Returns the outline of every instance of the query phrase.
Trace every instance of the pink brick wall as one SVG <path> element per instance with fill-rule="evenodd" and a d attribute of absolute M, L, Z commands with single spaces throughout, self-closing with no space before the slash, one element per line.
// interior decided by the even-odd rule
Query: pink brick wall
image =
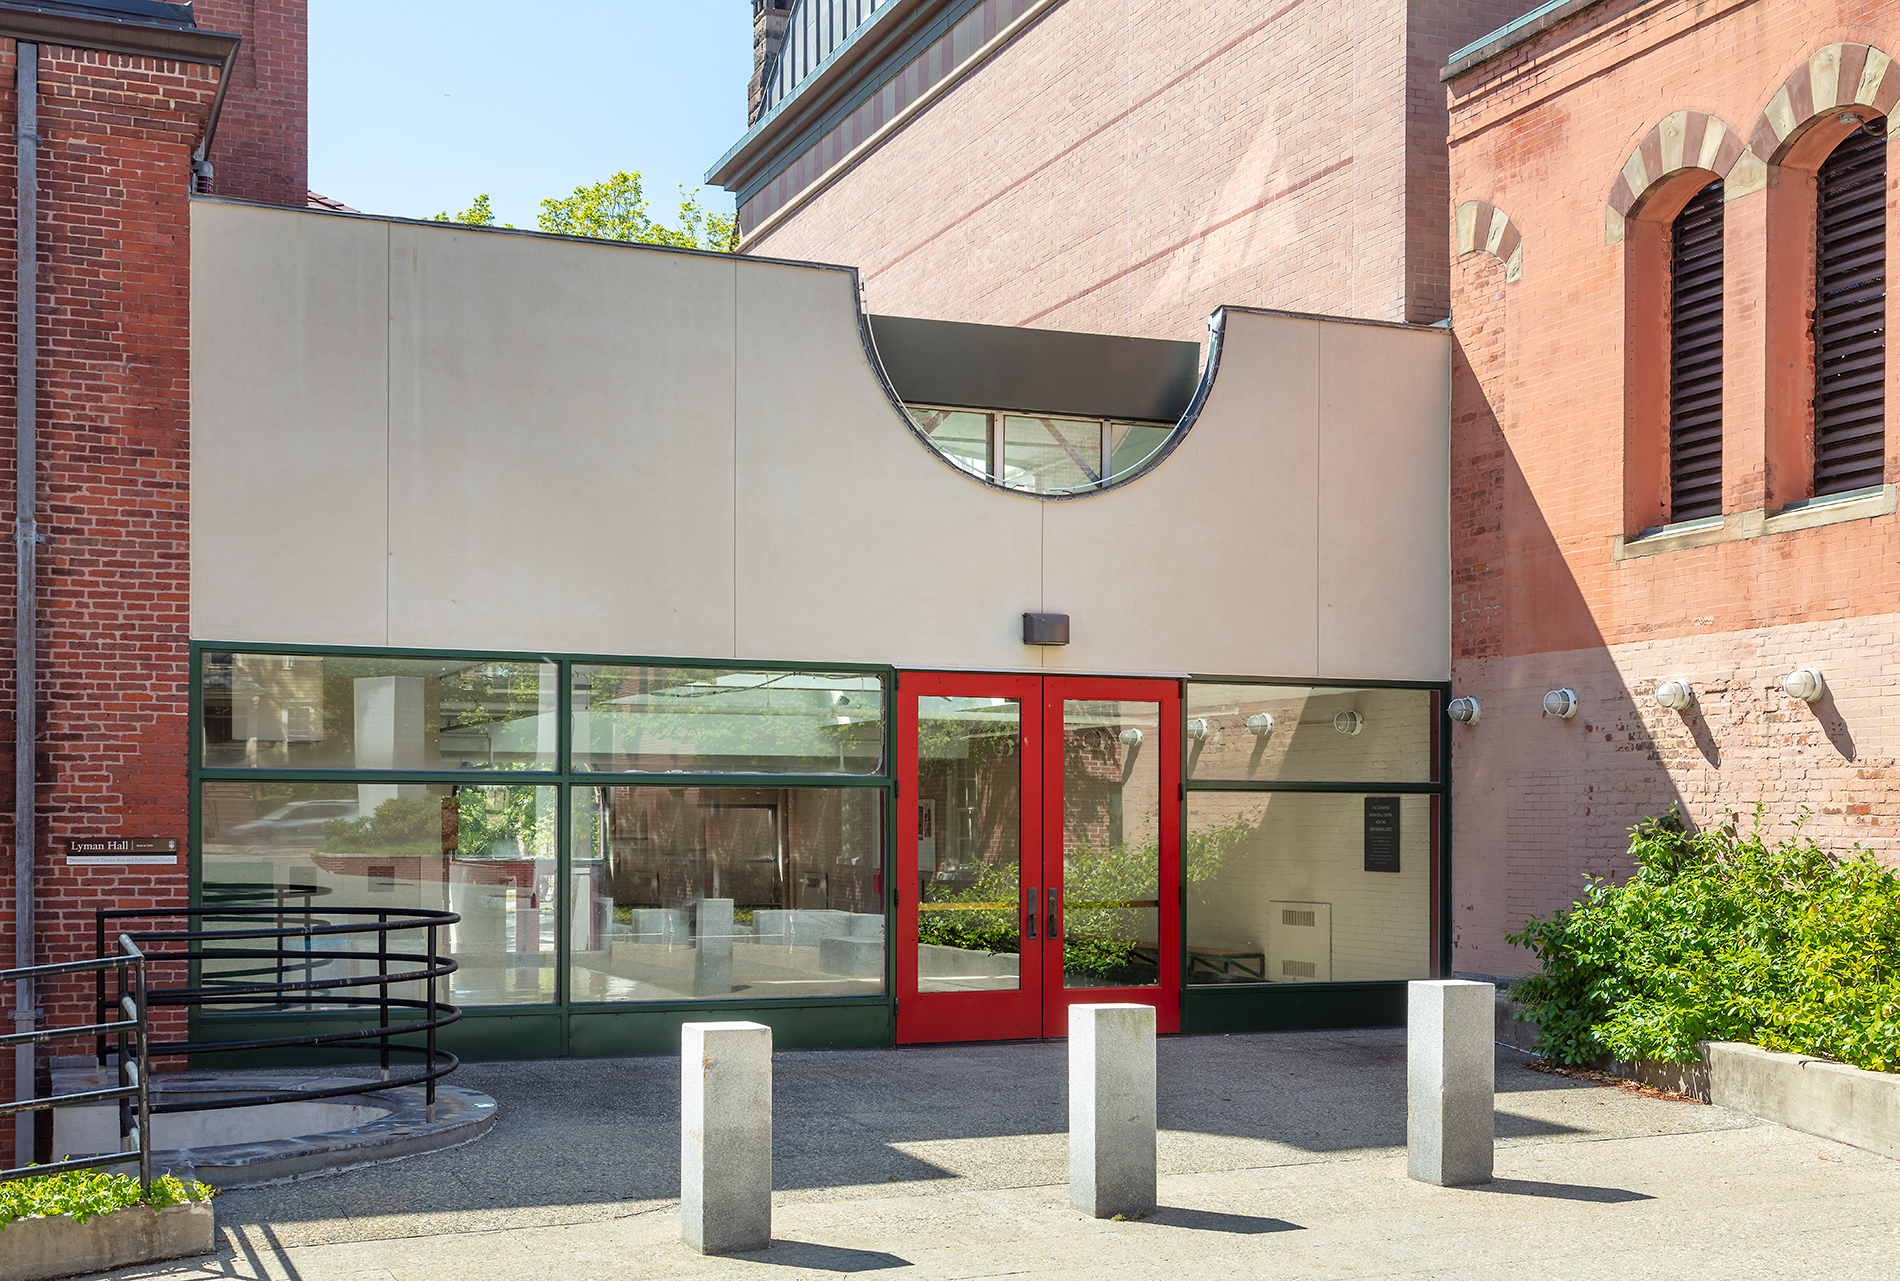
<path fill-rule="evenodd" d="M 1623 871 L 1628 825 L 1677 803 L 1698 824 L 1762 802 L 1782 830 L 1806 804 L 1812 834 L 1838 848 L 1858 842 L 1900 859 L 1900 794 L 1893 783 L 1900 725 L 1885 705 L 1893 680 L 1892 636 L 1900 604 L 1900 518 L 1887 515 L 1619 561 L 1612 540 L 1648 524 L 1626 468 L 1626 421 L 1656 409 L 1632 389 L 1630 335 L 1659 303 L 1632 274 L 1631 240 L 1610 234 L 1606 208 L 1628 157 L 1669 113 L 1684 109 L 1719 117 L 1746 140 L 1775 91 L 1821 47 L 1844 40 L 1900 51 L 1900 12 L 1890 3 L 1836 0 L 1805 4 L 1621 0 L 1594 8 L 1452 82 L 1450 200 L 1492 202 L 1523 236 L 1523 280 L 1510 283 L 1498 258 L 1474 252 L 1453 263 L 1453 641 L 1455 693 L 1480 697 L 1484 721 L 1455 735 L 1456 967 L 1481 973 L 1523 973 L 1531 961 L 1502 944 L 1504 930 L 1571 901 L 1586 875 Z M 1771 170 L 1765 187 L 1735 191 L 1728 203 L 1724 373 L 1725 511 L 1773 511 L 1801 493 L 1774 451 L 1797 406 L 1775 405 L 1777 369 L 1809 359 L 1804 342 L 1776 344 L 1777 316 L 1804 329 L 1799 299 L 1764 292 L 1775 273 L 1767 208 L 1786 175 Z M 1779 694 L 1781 674 L 1807 664 L 1822 667 L 1834 692 L 1813 708 Z M 1653 703 L 1656 681 L 1690 677 L 1699 703 L 1680 716 Z M 1578 689 L 1583 707 L 1571 723 L 1542 718 L 1537 701 L 1560 685 Z M 1889 192 L 1889 261 L 1900 264 L 1900 215 Z M 1900 352 L 1889 352 L 1888 405 L 1900 407 Z M 1777 227 L 1778 245 L 1812 237 L 1807 224 Z M 1890 482 L 1900 434 L 1888 432 Z"/>
<path fill-rule="evenodd" d="M 1181 5 L 1149 0 L 1067 0 L 786 219 L 747 240 L 748 253 L 860 265 L 870 310 L 947 319 L 1195 339 L 1220 303 L 1285 308 L 1394 320 L 1439 320 L 1446 300 L 1442 66 L 1447 52 L 1531 6 L 1523 2 L 1346 5 L 1319 0 Z"/>

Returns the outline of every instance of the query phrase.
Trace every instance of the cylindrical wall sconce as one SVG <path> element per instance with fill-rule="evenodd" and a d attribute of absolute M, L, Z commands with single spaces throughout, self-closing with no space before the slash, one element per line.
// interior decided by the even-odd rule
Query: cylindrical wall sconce
<path fill-rule="evenodd" d="M 1203 741 L 1210 737 L 1212 731 L 1208 721 L 1203 718 L 1195 718 L 1186 720 L 1184 725 L 1185 735 L 1187 739 L 1197 742 Z"/>
<path fill-rule="evenodd" d="M 1270 713 L 1262 712 L 1248 717 L 1246 724 L 1247 730 L 1257 738 L 1263 738 L 1272 734 L 1274 726 L 1274 719 Z"/>
<path fill-rule="evenodd" d="M 1787 695 L 1812 704 L 1827 694 L 1826 683 L 1820 669 L 1805 666 L 1788 674 L 1782 680 L 1782 688 Z"/>
<path fill-rule="evenodd" d="M 1669 679 L 1658 684 L 1654 693 L 1655 701 L 1665 709 L 1681 712 L 1689 708 L 1695 701 L 1693 686 L 1685 679 Z"/>
<path fill-rule="evenodd" d="M 1451 700 L 1447 707 L 1447 715 L 1455 722 L 1467 725 L 1475 725 L 1480 721 L 1481 709 L 1477 699 L 1469 697 L 1462 697 Z"/>
<path fill-rule="evenodd" d="M 1354 709 L 1341 709 L 1334 714 L 1333 727 L 1336 731 L 1350 736 L 1359 734 L 1363 729 L 1365 721 L 1363 714 Z"/>
<path fill-rule="evenodd" d="M 1575 715 L 1578 704 L 1576 691 L 1567 687 L 1547 692 L 1543 699 L 1542 706 L 1544 714 L 1568 720 Z"/>

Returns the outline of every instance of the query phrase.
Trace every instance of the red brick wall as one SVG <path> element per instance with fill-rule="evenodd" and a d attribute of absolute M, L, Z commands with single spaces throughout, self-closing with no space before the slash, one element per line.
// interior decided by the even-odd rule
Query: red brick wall
<path fill-rule="evenodd" d="M 94 907 L 180 901 L 186 897 L 186 866 L 113 869 L 66 866 L 64 844 L 74 836 L 187 837 L 189 258 L 189 156 L 203 130 L 215 86 L 214 69 L 50 47 L 41 49 L 40 528 L 48 540 L 40 555 L 39 960 L 52 962 L 91 955 Z M 13 201 L 0 206 L 0 366 L 13 370 Z M 50 1022 L 79 1023 L 89 1015 L 90 979 L 50 983 L 38 1000 Z M 0 521 L 15 519 L 13 393 L 0 396 L 7 425 L 0 433 Z M 1 773 L 12 778 L 12 630 L 0 642 Z M 11 964 L 13 828 L 9 812 L 0 864 L 0 929 Z M 0 47 L 0 117 L 16 119 L 14 48 Z M 16 152 L 10 141 L 0 147 L 0 190 L 13 191 Z M 0 1061 L 0 1092 L 11 1098 L 11 1050 Z M 0 1162 L 10 1159 L 11 1125 L 0 1129 Z M 8 557 L 0 581 L 11 600 L 15 577 Z"/>
<path fill-rule="evenodd" d="M 1193 339 L 1218 304 L 1246 304 L 1394 320 L 1440 320 L 1446 308 L 1443 55 L 1530 7 L 1530 0 L 1341 5 L 1314 0 L 1164 4 L 1157 0 L 1066 0 L 784 221 L 747 239 L 749 253 L 860 265 L 870 310 L 938 318 Z"/>
<path fill-rule="evenodd" d="M 308 185 L 308 93 L 307 0 L 196 0 L 194 10 L 199 27 L 238 34 L 244 38 L 220 117 L 212 154 L 215 171 L 213 190 L 219 195 L 299 207 L 306 204 Z"/>
<path fill-rule="evenodd" d="M 1626 161 L 1667 115 L 1685 109 L 1719 118 L 1745 139 L 1782 83 L 1823 46 L 1846 40 L 1900 52 L 1900 8 L 1867 0 L 1819 0 L 1808 4 L 1619 0 L 1592 9 L 1452 82 L 1450 200 L 1493 202 L 1522 234 L 1522 281 L 1509 282 L 1497 257 L 1473 252 L 1454 264 L 1453 305 L 1459 357 L 1453 384 L 1453 643 L 1455 692 L 1480 698 L 1484 721 L 1455 733 L 1457 968 L 1482 973 L 1522 973 L 1530 959 L 1503 946 L 1503 930 L 1572 900 L 1585 874 L 1622 872 L 1629 824 L 1676 804 L 1703 825 L 1761 802 L 1779 831 L 1810 805 L 1809 833 L 1839 849 L 1857 843 L 1900 857 L 1900 718 L 1886 706 L 1900 609 L 1900 517 L 1884 515 L 1619 561 L 1613 540 L 1654 523 L 1656 479 L 1643 480 L 1640 426 L 1661 411 L 1636 378 L 1656 363 L 1635 347 L 1660 303 L 1642 258 L 1646 236 L 1606 213 Z M 1776 290 L 1769 209 L 1802 181 L 1791 169 L 1740 182 L 1747 158 L 1728 177 L 1724 367 L 1724 508 L 1738 520 L 1804 496 L 1785 464 L 1788 417 L 1805 408 L 1777 398 L 1776 380 L 1808 359 L 1803 299 Z M 1781 674 L 1807 664 L 1823 668 L 1833 692 L 1812 707 L 1779 692 Z M 1699 701 L 1681 715 L 1653 703 L 1656 682 L 1687 676 Z M 1578 690 L 1583 708 L 1568 723 L 1540 716 L 1541 693 L 1564 685 Z M 1782 208 L 1772 234 L 1789 246 L 1811 239 L 1813 224 Z M 1900 206 L 1889 191 L 1889 264 L 1900 265 Z M 1888 406 L 1900 406 L 1900 351 L 1888 352 Z M 1895 479 L 1900 431 L 1888 431 L 1888 481 Z"/>

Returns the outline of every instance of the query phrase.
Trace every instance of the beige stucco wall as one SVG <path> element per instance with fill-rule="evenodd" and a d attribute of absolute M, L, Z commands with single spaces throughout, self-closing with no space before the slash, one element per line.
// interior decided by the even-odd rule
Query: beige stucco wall
<path fill-rule="evenodd" d="M 193 636 L 205 640 L 1118 671 L 1441 679 L 1448 673 L 1447 338 L 1437 331 L 1230 312 L 1219 374 L 1195 427 L 1154 472 L 1101 496 L 1056 503 L 994 491 L 949 468 L 911 434 L 890 404 L 861 343 L 850 271 L 198 200 L 193 205 Z M 1022 646 L 1019 614 L 1037 609 L 1070 613 L 1074 642 L 1062 649 Z"/>

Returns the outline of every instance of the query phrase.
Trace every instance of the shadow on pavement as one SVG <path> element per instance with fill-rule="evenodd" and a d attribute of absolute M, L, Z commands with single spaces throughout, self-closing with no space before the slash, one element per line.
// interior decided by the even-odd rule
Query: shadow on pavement
<path fill-rule="evenodd" d="M 1220 1232 L 1239 1235 L 1254 1235 L 1288 1231 L 1305 1230 L 1305 1226 L 1278 1219 L 1174 1207 L 1161 1207 L 1147 1215 L 1146 1222 L 1190 1229 Z"/>
<path fill-rule="evenodd" d="M 1613 1204 L 1651 1200 L 1656 1198 L 1651 1195 L 1624 1189 L 1501 1178 L 1488 1184 L 1471 1186 L 1458 1190 Z"/>
<path fill-rule="evenodd" d="M 733 1256 L 751 1262 L 816 1269 L 837 1273 L 855 1273 L 913 1266 L 911 1261 L 892 1254 L 811 1243 L 774 1239 L 766 1251 L 749 1252 Z"/>

